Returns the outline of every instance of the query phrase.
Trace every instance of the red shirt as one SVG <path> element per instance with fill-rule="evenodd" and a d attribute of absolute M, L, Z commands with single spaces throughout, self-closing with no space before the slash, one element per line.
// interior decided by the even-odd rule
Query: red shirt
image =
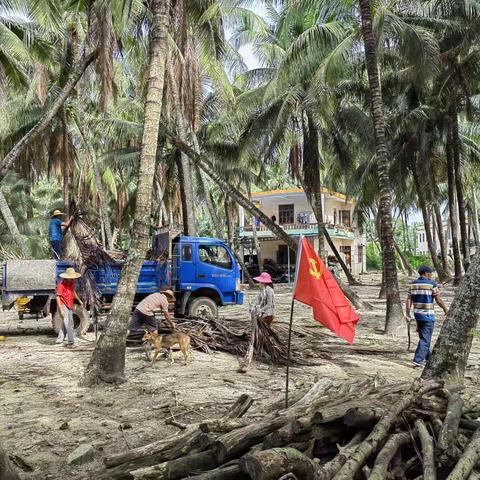
<path fill-rule="evenodd" d="M 75 281 L 70 280 L 62 279 L 60 283 L 57 286 L 56 293 L 58 297 L 60 297 L 61 301 L 68 309 L 72 309 L 74 304 Z"/>

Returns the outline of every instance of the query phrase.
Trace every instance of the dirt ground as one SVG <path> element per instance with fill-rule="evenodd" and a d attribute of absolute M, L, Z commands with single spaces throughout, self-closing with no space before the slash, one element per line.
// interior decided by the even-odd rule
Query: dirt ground
<path fill-rule="evenodd" d="M 173 418 L 183 423 L 198 422 L 205 418 L 221 416 L 242 392 L 253 395 L 256 406 L 283 395 L 286 369 L 256 362 L 247 374 L 236 373 L 238 358 L 224 353 L 207 354 L 196 352 L 194 361 L 186 367 L 182 365 L 180 352 L 176 354 L 177 363 L 171 367 L 162 359 L 152 368 L 144 368 L 145 358 L 141 352 L 128 350 L 126 370 L 128 382 L 121 386 L 89 389 L 78 386 L 78 380 L 94 346 L 94 334 L 89 332 L 74 351 L 54 344 L 55 337 L 48 331 L 49 320 L 17 320 L 15 313 L 0 313 L 0 334 L 8 337 L 0 343 L 0 440 L 9 453 L 23 459 L 33 470 L 21 472 L 21 478 L 30 480 L 59 479 L 90 479 L 103 467 L 102 459 L 107 455 L 145 444 L 175 432 L 177 428 L 165 424 L 166 420 Z M 313 365 L 291 368 L 291 389 L 307 387 L 320 377 L 342 379 L 379 374 L 391 382 L 412 379 L 421 373 L 411 367 L 413 352 L 406 352 L 406 342 L 392 341 L 381 334 L 384 320 L 384 301 L 378 299 L 380 276 L 366 274 L 362 279 L 364 285 L 356 288 L 362 298 L 372 303 L 375 308 L 359 312 L 361 318 L 354 345 L 350 346 L 313 321 L 309 309 L 299 304 L 295 308 L 294 326 L 295 344 Z M 288 324 L 291 290 L 285 285 L 276 288 L 277 311 L 275 324 L 283 339 Z M 95 449 L 95 460 L 78 467 L 66 465 L 67 456 L 81 443 L 91 443 Z M 480 337 L 476 336 L 474 341 L 467 374 L 468 388 L 479 390 Z M 239 318 L 248 317 L 248 301 L 255 293 L 246 292 L 246 305 L 223 308 L 220 313 L 235 325 Z M 449 305 L 453 296 L 453 287 L 443 287 L 441 293 Z M 416 333 L 412 327 L 412 351 L 416 345 Z M 439 314 L 436 330 L 437 335 L 444 316 Z M 405 292 L 406 278 L 401 282 Z"/>

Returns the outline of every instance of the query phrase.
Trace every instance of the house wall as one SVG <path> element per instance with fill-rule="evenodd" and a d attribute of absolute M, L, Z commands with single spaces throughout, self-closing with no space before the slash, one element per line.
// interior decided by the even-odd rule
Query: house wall
<path fill-rule="evenodd" d="M 366 237 L 357 230 L 357 221 L 354 215 L 355 202 L 351 200 L 347 201 L 341 198 L 322 192 L 322 200 L 324 215 L 324 221 L 327 225 L 342 225 L 341 210 L 350 210 L 350 227 L 354 227 L 354 238 L 349 239 L 332 236 L 332 240 L 337 249 L 346 261 L 346 256 L 341 247 L 351 247 L 351 270 L 355 275 L 366 271 Z M 307 223 L 316 224 L 316 219 L 306 196 L 303 192 L 286 192 L 269 196 L 265 195 L 254 196 L 252 200 L 269 218 L 275 217 L 276 222 L 280 224 L 279 205 L 294 205 L 294 223 L 299 223 L 298 215 L 304 213 L 310 215 Z M 283 241 L 260 238 L 261 255 L 263 259 L 270 259 L 277 263 L 279 248 Z M 241 227 L 250 226 L 251 221 L 240 206 L 239 223 Z M 318 252 L 318 238 L 314 236 L 306 236 L 314 248 Z M 328 255 L 333 255 L 333 252 L 325 241 Z M 363 255 L 359 256 L 359 246 L 361 246 Z M 266 230 L 261 225 L 259 229 Z"/>
<path fill-rule="evenodd" d="M 344 260 L 346 262 L 345 254 L 341 253 L 341 246 L 350 246 L 352 252 L 351 267 L 352 273 L 359 274 L 366 271 L 366 253 L 365 242 L 358 241 L 357 239 L 353 240 L 331 238 L 335 246 Z M 280 245 L 284 245 L 284 242 L 279 240 L 260 240 L 260 246 L 262 259 L 268 259 L 277 262 L 278 256 L 277 254 L 280 248 Z M 315 250 L 318 251 L 318 237 L 306 237 Z M 362 245 L 363 253 L 363 260 L 360 258 L 358 250 L 359 245 Z M 329 256 L 334 255 L 333 252 L 327 244 L 327 251 Z"/>
<path fill-rule="evenodd" d="M 426 238 L 426 234 L 425 229 L 423 225 L 419 225 L 417 228 L 417 244 L 416 253 L 418 254 L 429 255 L 429 251 L 428 244 Z M 450 255 L 452 253 L 451 232 L 449 224 L 446 221 L 443 226 L 444 234 L 447 241 L 447 249 Z M 439 240 L 437 235 L 435 235 L 436 252 L 439 253 L 441 252 L 441 248 Z"/>
<path fill-rule="evenodd" d="M 298 223 L 298 215 L 302 213 L 310 213 L 310 223 L 316 223 L 316 218 L 310 205 L 304 193 L 289 193 L 289 194 L 273 196 L 264 196 L 253 197 L 255 204 L 270 218 L 275 217 L 277 222 L 279 222 L 279 206 L 293 204 L 294 206 L 294 221 Z M 341 199 L 322 193 L 323 205 L 324 222 L 337 225 L 341 225 L 340 210 L 350 210 L 351 226 L 357 226 L 356 218 L 354 218 L 354 203 L 350 201 L 347 202 Z M 241 227 L 245 226 L 245 216 L 243 211 L 239 216 Z"/>

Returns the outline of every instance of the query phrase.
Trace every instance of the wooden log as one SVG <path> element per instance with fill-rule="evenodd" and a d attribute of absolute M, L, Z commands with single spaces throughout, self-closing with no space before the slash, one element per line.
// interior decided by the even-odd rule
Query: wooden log
<path fill-rule="evenodd" d="M 211 450 L 192 454 L 159 464 L 135 470 L 131 472 L 132 478 L 136 480 L 172 480 L 183 479 L 193 472 L 200 471 L 206 471 L 215 468 L 217 464 L 215 456 Z"/>
<path fill-rule="evenodd" d="M 254 309 L 252 309 L 251 314 L 251 331 L 249 344 L 244 358 L 241 365 L 237 370 L 238 373 L 246 373 L 252 362 L 254 353 L 256 340 L 257 330 L 257 317 L 256 313 Z"/>
<path fill-rule="evenodd" d="M 251 419 L 246 419 L 242 418 L 240 419 L 220 419 L 208 420 L 200 423 L 199 428 L 203 433 L 227 433 L 238 428 L 241 428 L 248 425 L 254 421 Z"/>
<path fill-rule="evenodd" d="M 137 467 L 152 465 L 166 460 L 164 453 L 169 452 L 178 445 L 183 444 L 187 444 L 198 430 L 198 424 L 194 424 L 189 426 L 180 434 L 176 434 L 150 444 L 113 455 L 104 459 L 105 465 L 109 468 L 115 467 L 124 464 L 130 464 L 130 467 L 134 466 L 136 460 L 139 460 Z M 253 403 L 253 399 L 249 395 L 243 394 L 238 398 L 229 411 L 223 418 L 226 419 L 234 419 L 236 415 L 243 416 Z M 209 432 L 202 430 L 205 434 Z M 140 460 L 145 458 L 145 462 Z M 119 474 L 121 469 L 117 469 Z"/>
<path fill-rule="evenodd" d="M 463 418 L 461 418 L 460 421 L 459 426 L 464 429 L 474 431 L 480 428 L 480 422 Z"/>
<path fill-rule="evenodd" d="M 386 477 L 387 471 L 391 461 L 401 447 L 412 440 L 412 434 L 409 432 L 401 432 L 403 433 L 394 434 L 388 439 L 384 446 L 380 451 L 376 459 L 368 480 L 384 480 Z"/>
<path fill-rule="evenodd" d="M 359 444 L 366 436 L 366 432 L 362 431 L 358 431 L 348 444 L 342 447 L 338 445 L 337 446 L 339 452 L 337 456 L 329 462 L 328 462 L 319 469 L 316 474 L 315 480 L 331 480 L 334 476 L 346 462 L 349 455 L 354 452 L 356 448 Z"/>
<path fill-rule="evenodd" d="M 248 454 L 240 458 L 240 469 L 243 473 L 247 473 L 252 480 L 276 480 L 284 474 L 291 473 L 299 479 L 313 479 L 317 468 L 316 464 L 302 453 L 294 449 L 288 448 L 276 448 L 259 452 L 255 454 Z"/>
<path fill-rule="evenodd" d="M 214 442 L 213 449 L 216 455 L 217 460 L 219 464 L 223 464 L 228 460 L 237 457 L 242 454 L 250 447 L 254 445 L 268 434 L 284 425 L 288 422 L 288 417 L 278 417 L 276 418 L 254 423 L 245 427 L 234 430 L 221 436 Z"/>
<path fill-rule="evenodd" d="M 226 419 L 234 419 L 243 417 L 252 405 L 254 401 L 250 395 L 246 394 L 242 394 L 236 401 L 230 409 L 228 413 L 221 418 Z"/>
<path fill-rule="evenodd" d="M 7 454 L 0 444 L 0 479 L 5 480 L 20 480 L 20 478 L 13 468 Z"/>
<path fill-rule="evenodd" d="M 288 445 L 289 443 L 306 441 L 310 436 L 310 432 L 306 431 L 300 432 L 297 434 L 294 429 L 293 422 L 291 422 L 265 436 L 263 442 L 263 448 L 266 450 L 277 447 L 282 447 Z"/>
<path fill-rule="evenodd" d="M 109 468 L 113 467 L 139 459 L 146 457 L 150 457 L 164 452 L 169 450 L 173 447 L 182 442 L 188 441 L 193 434 L 197 431 L 198 427 L 197 425 L 190 425 L 183 433 L 174 435 L 147 445 L 139 447 L 107 457 L 104 460 L 105 465 Z"/>
<path fill-rule="evenodd" d="M 459 392 L 454 392 L 450 394 L 445 418 L 438 438 L 437 447 L 439 451 L 439 457 L 443 459 L 442 461 L 447 461 L 446 458 L 454 458 L 456 455 L 456 450 L 455 439 L 458 433 L 458 430 L 462 413 L 463 401 Z"/>
<path fill-rule="evenodd" d="M 343 418 L 343 422 L 346 426 L 353 427 L 361 427 L 369 425 L 377 422 L 385 412 L 385 409 L 377 408 L 354 407 L 347 410 Z"/>
<path fill-rule="evenodd" d="M 434 453 L 434 447 L 433 440 L 423 420 L 419 419 L 415 421 L 415 426 L 417 430 L 421 445 L 422 449 L 423 475 L 424 480 L 436 480 L 436 469 Z"/>
<path fill-rule="evenodd" d="M 185 480 L 249 480 L 248 475 L 244 474 L 240 471 L 239 461 L 238 460 L 226 465 L 222 466 L 212 470 L 196 475 L 187 477 Z"/>
<path fill-rule="evenodd" d="M 360 469 L 368 457 L 377 449 L 379 444 L 386 438 L 393 424 L 397 421 L 398 417 L 406 408 L 410 406 L 415 399 L 440 388 L 441 384 L 435 381 L 428 381 L 423 383 L 414 382 L 409 393 L 402 397 L 397 403 L 392 406 L 376 425 L 373 430 L 367 437 L 356 449 L 333 479 L 338 480 L 350 480 L 355 477 L 356 472 Z"/>
<path fill-rule="evenodd" d="M 474 434 L 471 441 L 458 462 L 446 480 L 464 480 L 469 479 L 474 468 L 480 460 L 480 428 Z"/>
<path fill-rule="evenodd" d="M 304 417 L 300 417 L 296 419 L 295 419 L 291 422 L 292 426 L 292 429 L 295 434 L 299 434 L 311 430 L 311 416 L 306 416 Z"/>

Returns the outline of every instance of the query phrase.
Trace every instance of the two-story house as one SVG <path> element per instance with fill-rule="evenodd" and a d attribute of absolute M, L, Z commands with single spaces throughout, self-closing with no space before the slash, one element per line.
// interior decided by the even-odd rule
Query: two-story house
<path fill-rule="evenodd" d="M 356 203 L 354 199 L 340 193 L 334 192 L 326 188 L 322 188 L 322 201 L 325 225 L 337 249 L 353 274 L 358 274 L 366 271 L 366 236 L 359 231 L 354 213 Z M 318 226 L 315 216 L 303 190 L 299 188 L 252 193 L 252 200 L 266 215 L 281 226 L 286 232 L 295 237 L 306 236 L 314 248 L 318 251 Z M 256 230 L 261 252 L 262 259 L 267 259 L 284 266 L 294 265 L 295 255 L 283 241 L 279 240 L 265 227 L 258 220 L 247 216 L 244 209 L 240 207 L 239 216 L 240 236 L 244 245 L 249 243 L 253 236 L 253 227 Z M 333 256 L 333 252 L 325 241 L 328 256 Z"/>

